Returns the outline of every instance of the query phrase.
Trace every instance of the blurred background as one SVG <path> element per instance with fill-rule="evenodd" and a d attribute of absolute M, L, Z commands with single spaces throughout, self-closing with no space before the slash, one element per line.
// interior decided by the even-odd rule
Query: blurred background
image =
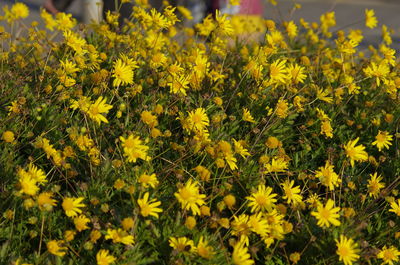
<path fill-rule="evenodd" d="M 380 42 L 381 30 L 383 23 L 393 30 L 392 36 L 393 42 L 393 48 L 400 50 L 400 0 L 298 0 L 295 2 L 301 5 L 300 9 L 293 10 L 294 5 L 294 1 L 288 0 L 276 0 L 278 3 L 277 7 L 272 5 L 265 0 L 263 0 L 264 4 L 264 17 L 273 20 L 277 22 L 293 20 L 297 23 L 300 18 L 304 18 L 307 22 L 319 22 L 320 15 L 326 12 L 335 11 L 337 24 L 333 31 L 341 29 L 345 30 L 351 28 L 362 29 L 365 37 L 362 45 L 377 44 Z M 27 21 L 40 20 L 39 12 L 40 8 L 43 4 L 44 0 L 18 0 L 28 5 L 31 13 Z M 72 13 L 78 20 L 82 21 L 85 16 L 83 13 L 85 0 L 74 0 L 70 7 L 65 11 Z M 367 29 L 364 25 L 364 12 L 366 8 L 375 10 L 376 17 L 378 18 L 378 27 L 371 29 Z M 0 9 L 5 5 L 11 5 L 16 1 L 12 0 L 0 0 Z M 192 5 L 194 1 L 202 1 L 200 0 L 175 0 L 180 3 Z M 160 6 L 162 0 L 149 0 L 156 8 Z"/>

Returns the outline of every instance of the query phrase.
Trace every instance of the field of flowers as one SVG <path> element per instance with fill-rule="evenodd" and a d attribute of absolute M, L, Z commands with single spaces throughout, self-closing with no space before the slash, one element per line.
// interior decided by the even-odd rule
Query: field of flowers
<path fill-rule="evenodd" d="M 150 8 L 145 0 L 137 1 L 130 20 L 120 26 L 117 14 L 108 14 L 104 23 L 80 26 L 71 15 L 60 13 L 54 17 L 42 9 L 41 16 L 47 30 L 41 29 L 36 21 L 27 26 L 24 21 L 30 10 L 20 2 L 4 9 L 0 18 L 8 27 L 0 27 L 0 235 L 0 264 L 96 264 L 100 265 L 119 264 L 398 264 L 400 253 L 400 148 L 399 65 L 392 47 L 391 30 L 382 24 L 382 40 L 379 47 L 360 48 L 364 31 L 378 26 L 373 10 L 365 10 L 366 21 L 359 29 L 331 30 L 336 24 L 334 12 L 322 14 L 319 22 L 289 21 L 280 24 L 254 17 L 228 16 L 218 12 L 193 27 L 186 27 L 184 21 L 190 19 L 190 12 L 182 7 L 171 7 L 166 0 L 161 12 Z"/>

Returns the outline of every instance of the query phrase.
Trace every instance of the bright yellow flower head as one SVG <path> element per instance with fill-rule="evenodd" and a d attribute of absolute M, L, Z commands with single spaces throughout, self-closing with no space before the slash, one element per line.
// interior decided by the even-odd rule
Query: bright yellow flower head
<path fill-rule="evenodd" d="M 287 60 L 277 59 L 277 60 L 273 62 L 270 66 L 270 77 L 271 83 L 280 83 L 284 84 L 287 83 L 288 79 L 287 80 L 288 74 L 286 64 Z"/>
<path fill-rule="evenodd" d="M 377 86 L 380 86 L 382 80 L 384 82 L 386 81 L 389 74 L 390 74 L 390 70 L 389 66 L 385 60 L 383 60 L 378 64 L 374 63 L 376 62 L 371 62 L 369 66 L 364 69 L 363 70 L 366 76 L 371 78 L 374 77 L 376 78 L 376 82 Z"/>
<path fill-rule="evenodd" d="M 375 138 L 376 140 L 371 144 L 374 145 L 378 148 L 379 152 L 380 151 L 384 148 L 389 149 L 389 146 L 392 145 L 391 141 L 393 140 L 393 136 L 388 133 L 387 131 L 383 131 L 383 132 L 379 130 L 378 135 L 377 134 Z"/>
<path fill-rule="evenodd" d="M 52 240 L 47 243 L 47 248 L 50 253 L 57 256 L 63 257 L 66 253 L 65 251 L 67 248 L 61 245 L 65 242 L 62 240 Z"/>
<path fill-rule="evenodd" d="M 372 28 L 371 29 L 376 27 L 378 23 L 376 16 L 375 18 L 375 13 L 373 9 L 369 10 L 370 9 L 365 9 L 365 24 L 368 28 Z"/>
<path fill-rule="evenodd" d="M 138 160 L 136 159 L 141 159 L 146 161 L 150 160 L 150 158 L 147 154 L 149 147 L 145 145 L 142 144 L 142 140 L 140 140 L 139 136 L 129 135 L 127 139 L 121 136 L 119 139 L 121 140 L 123 149 L 124 151 L 124 156 L 126 156 L 128 162 L 132 162 L 134 163 Z"/>
<path fill-rule="evenodd" d="M 44 193 L 40 193 L 37 198 L 38 205 L 41 210 L 45 210 L 48 211 L 52 210 L 53 206 L 56 206 L 56 200 L 52 198 L 53 194 L 52 192 L 42 192 Z"/>
<path fill-rule="evenodd" d="M 89 229 L 89 227 L 87 225 L 90 221 L 91 220 L 84 215 L 79 215 L 81 216 L 76 217 L 73 219 L 75 226 L 76 230 L 79 232 L 83 231 L 84 230 Z"/>
<path fill-rule="evenodd" d="M 275 205 L 276 199 L 274 198 L 278 195 L 274 193 L 272 193 L 273 191 L 271 187 L 266 187 L 266 186 L 262 184 L 257 186 L 257 191 L 253 192 L 251 195 L 246 197 L 247 201 L 249 199 L 248 206 L 251 207 L 251 212 L 268 211 L 272 209 Z"/>
<path fill-rule="evenodd" d="M 11 14 L 12 14 L 14 19 L 24 18 L 28 17 L 29 14 L 29 10 L 27 6 L 23 3 L 15 3 L 11 8 Z"/>
<path fill-rule="evenodd" d="M 99 124 L 102 122 L 108 123 L 108 120 L 101 114 L 107 114 L 109 111 L 113 106 L 106 103 L 106 99 L 102 99 L 104 98 L 101 96 L 96 100 L 96 102 L 90 105 L 88 110 L 87 113 L 89 117 Z"/>
<path fill-rule="evenodd" d="M 400 216 L 400 199 L 398 199 L 396 204 L 396 201 L 394 201 L 390 203 L 391 209 L 390 208 L 389 212 L 393 212 L 394 213 L 398 216 Z"/>
<path fill-rule="evenodd" d="M 85 207 L 85 203 L 84 205 L 82 202 L 84 199 L 84 197 L 75 198 L 71 197 L 65 197 L 63 201 L 62 206 L 64 210 L 66 215 L 69 217 L 73 217 L 78 216 L 78 214 L 82 213 L 82 210 L 79 208 Z"/>
<path fill-rule="evenodd" d="M 196 110 L 189 112 L 187 120 L 188 126 L 190 130 L 201 132 L 208 126 L 209 126 L 209 119 L 206 113 L 204 108 L 197 108 Z"/>
<path fill-rule="evenodd" d="M 254 123 L 255 121 L 250 112 L 247 108 L 244 108 L 243 111 L 242 120 L 245 121 L 249 122 Z"/>
<path fill-rule="evenodd" d="M 134 243 L 134 239 L 133 235 L 128 234 L 128 232 L 120 228 L 116 229 L 107 229 L 107 234 L 105 237 L 105 239 L 112 239 L 113 243 L 121 243 L 127 245 L 131 245 Z"/>
<path fill-rule="evenodd" d="M 141 174 L 138 180 L 138 181 L 144 188 L 148 188 L 148 186 L 152 186 L 150 187 L 155 188 L 159 183 L 159 181 L 157 179 L 156 174 L 150 174 L 152 175 L 145 174 Z"/>
<path fill-rule="evenodd" d="M 287 200 L 288 205 L 289 204 L 291 203 L 296 204 L 301 202 L 303 198 L 302 195 L 299 194 L 301 190 L 300 191 L 300 186 L 297 186 L 293 187 L 294 183 L 294 182 L 292 179 L 291 181 L 287 180 L 283 183 L 281 183 L 282 189 L 284 190 L 284 194 L 285 194 L 282 198 Z"/>
<path fill-rule="evenodd" d="M 382 180 L 382 176 L 378 176 L 376 172 L 374 174 L 370 174 L 370 179 L 368 180 L 367 189 L 368 187 L 369 196 L 371 196 L 375 198 L 377 198 L 380 193 L 380 190 L 385 187 L 385 183 L 379 182 Z"/>
<path fill-rule="evenodd" d="M 337 213 L 340 211 L 340 207 L 334 207 L 334 201 L 330 199 L 329 198 L 325 206 L 321 205 L 323 204 L 317 206 L 317 211 L 315 212 L 311 212 L 311 215 L 317 218 L 318 222 L 316 223 L 321 227 L 330 227 L 331 224 L 335 226 L 339 226 L 341 222 L 337 219 L 341 216 Z"/>
<path fill-rule="evenodd" d="M 274 157 L 273 159 L 272 157 L 271 163 L 266 164 L 265 167 L 265 168 L 268 173 L 279 172 L 285 172 L 285 171 L 288 167 L 288 162 L 283 159 L 285 158 L 278 157 Z"/>
<path fill-rule="evenodd" d="M 149 200 L 149 193 L 147 192 L 143 195 L 145 196 L 141 199 L 138 199 L 137 202 L 140 208 L 140 212 L 142 216 L 146 217 L 150 215 L 151 216 L 155 216 L 153 217 L 157 218 L 159 217 L 158 213 L 162 212 L 163 210 L 160 208 L 157 207 L 161 205 L 161 202 L 160 202 L 155 199 L 153 199 Z"/>
<path fill-rule="evenodd" d="M 2 135 L 2 139 L 6 142 L 8 143 L 12 143 L 14 141 L 15 137 L 13 132 L 11 131 L 5 131 Z"/>
<path fill-rule="evenodd" d="M 177 199 L 181 204 L 182 209 L 187 210 L 191 210 L 194 215 L 200 215 L 200 210 L 199 206 L 201 206 L 205 204 L 204 198 L 207 196 L 203 194 L 200 194 L 198 183 L 197 181 L 193 182 L 190 178 L 187 183 L 182 187 L 178 189 L 178 192 L 174 193 L 174 194 Z"/>
<path fill-rule="evenodd" d="M 117 259 L 113 256 L 109 254 L 109 250 L 106 250 L 102 249 L 97 252 L 96 257 L 97 265 L 108 265 L 114 263 L 116 260 Z"/>
<path fill-rule="evenodd" d="M 215 253 L 213 247 L 208 244 L 208 241 L 203 238 L 203 236 L 201 236 L 198 243 L 197 248 L 196 246 L 198 255 L 202 257 L 203 258 L 208 259 L 212 258 Z"/>
<path fill-rule="evenodd" d="M 132 67 L 124 62 L 120 59 L 118 59 L 114 64 L 113 74 L 112 77 L 114 77 L 113 85 L 114 87 L 118 87 L 121 85 L 133 84 L 133 71 Z"/>
<path fill-rule="evenodd" d="M 341 183 L 341 179 L 339 177 L 334 171 L 334 166 L 330 164 L 331 163 L 327 160 L 324 167 L 319 167 L 319 168 L 316 172 L 316 177 L 319 178 L 322 184 L 327 187 L 332 191 L 336 187 Z"/>
<path fill-rule="evenodd" d="M 254 260 L 252 260 L 250 254 L 248 253 L 248 249 L 245 245 L 245 241 L 243 240 L 241 240 L 235 244 L 232 255 L 232 262 L 236 265 L 250 265 L 254 264 Z"/>
<path fill-rule="evenodd" d="M 348 142 L 344 147 L 346 154 L 346 156 L 350 158 L 351 167 L 352 166 L 354 166 L 354 161 L 360 161 L 360 162 L 364 161 L 368 161 L 368 155 L 366 151 L 364 151 L 365 147 L 362 145 L 356 145 L 359 140 L 359 138 L 355 138 L 357 139 Z"/>
<path fill-rule="evenodd" d="M 385 245 L 379 253 L 378 252 L 377 258 L 383 260 L 383 263 L 380 264 L 387 264 L 391 265 L 398 264 L 400 253 L 396 247 L 392 246 L 389 247 L 389 248 Z"/>
<path fill-rule="evenodd" d="M 339 242 L 336 238 L 335 242 L 336 241 L 337 250 L 336 252 L 339 257 L 339 260 L 343 262 L 346 265 L 352 265 L 355 260 L 356 262 L 359 258 L 359 256 L 357 253 L 359 252 L 358 245 L 358 244 L 353 241 L 353 239 L 345 237 L 344 235 L 340 235 L 340 239 Z"/>
<path fill-rule="evenodd" d="M 194 253 L 196 252 L 196 248 L 193 241 L 185 237 L 177 237 L 179 238 L 174 237 L 170 237 L 169 240 L 169 245 L 175 250 L 179 252 L 189 252 Z"/>

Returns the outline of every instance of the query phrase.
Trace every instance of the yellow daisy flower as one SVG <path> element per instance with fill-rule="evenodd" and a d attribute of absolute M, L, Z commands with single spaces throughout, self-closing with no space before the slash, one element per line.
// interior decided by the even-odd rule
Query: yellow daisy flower
<path fill-rule="evenodd" d="M 331 224 L 335 226 L 339 226 L 341 222 L 337 219 L 341 216 L 337 213 L 340 211 L 340 207 L 334 207 L 334 201 L 330 199 L 329 198 L 325 206 L 321 204 L 317 206 L 317 211 L 315 212 L 311 212 L 311 215 L 315 217 L 318 220 L 317 225 L 321 227 L 330 227 Z"/>
<path fill-rule="evenodd" d="M 364 151 L 365 147 L 366 146 L 360 145 L 356 146 L 356 145 L 359 140 L 359 138 L 354 139 L 356 140 L 350 141 L 344 146 L 344 147 L 346 154 L 346 156 L 350 158 L 351 167 L 352 166 L 354 166 L 354 161 L 367 161 L 368 159 L 368 155 L 366 151 Z"/>
<path fill-rule="evenodd" d="M 257 212 L 261 211 L 270 210 L 275 206 L 274 203 L 278 200 L 274 198 L 278 195 L 274 193 L 272 193 L 273 191 L 271 187 L 267 187 L 263 184 L 259 185 L 258 184 L 257 190 L 250 195 L 252 196 L 247 196 L 246 199 L 250 201 L 248 204 L 249 207 L 251 207 L 251 212 Z"/>
<path fill-rule="evenodd" d="M 116 259 L 114 256 L 110 255 L 108 250 L 107 250 L 102 249 L 97 252 L 96 257 L 97 265 L 108 265 L 114 263 Z"/>
<path fill-rule="evenodd" d="M 384 148 L 389 149 L 389 146 L 392 145 L 391 141 L 393 140 L 393 136 L 388 133 L 387 131 L 383 131 L 383 132 L 379 130 L 378 135 L 377 134 L 375 138 L 376 140 L 371 144 L 374 145 L 378 148 L 379 152 L 380 151 Z"/>
<path fill-rule="evenodd" d="M 145 196 L 141 199 L 138 199 L 137 202 L 141 210 L 140 212 L 142 216 L 146 217 L 150 215 L 156 217 L 154 218 L 158 218 L 160 216 L 157 214 L 163 211 L 161 208 L 156 208 L 161 205 L 161 202 L 160 202 L 155 199 L 153 199 L 149 200 L 149 193 L 147 192 L 143 195 Z"/>
<path fill-rule="evenodd" d="M 340 235 L 340 239 L 339 242 L 336 238 L 335 242 L 336 241 L 337 250 L 336 252 L 339 257 L 340 262 L 341 261 L 346 265 L 352 265 L 354 261 L 358 260 L 359 258 L 359 254 L 358 256 L 359 249 L 357 248 L 358 244 L 353 241 L 353 239 L 345 237 L 344 235 Z"/>
<path fill-rule="evenodd" d="M 89 117 L 99 124 L 102 122 L 108 123 L 108 120 L 101 114 L 105 113 L 106 115 L 113 106 L 106 103 L 106 99 L 102 99 L 104 98 L 101 96 L 96 100 L 96 102 L 90 105 L 88 110 L 87 113 Z"/>
<path fill-rule="evenodd" d="M 396 247 L 392 246 L 389 247 L 389 248 L 385 245 L 382 249 L 377 255 L 377 259 L 378 258 L 383 260 L 383 263 L 380 264 L 387 264 L 391 265 L 396 264 L 399 260 L 400 252 Z"/>
<path fill-rule="evenodd" d="M 84 205 L 82 202 L 84 199 L 84 197 L 75 198 L 71 197 L 65 197 L 63 201 L 62 206 L 64 210 L 66 215 L 69 217 L 74 217 L 81 213 L 82 213 L 82 210 L 79 208 L 85 207 L 85 203 Z"/>

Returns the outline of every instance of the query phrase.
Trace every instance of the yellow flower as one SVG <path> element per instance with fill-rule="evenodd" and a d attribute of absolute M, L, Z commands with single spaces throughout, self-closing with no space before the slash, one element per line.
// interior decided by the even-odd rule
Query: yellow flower
<path fill-rule="evenodd" d="M 300 193 L 300 186 L 293 187 L 294 183 L 293 179 L 292 181 L 287 180 L 283 183 L 281 183 L 281 185 L 284 191 L 285 194 L 286 195 L 281 198 L 286 199 L 287 199 L 287 203 L 289 204 L 291 203 L 296 204 L 301 202 L 303 198 L 302 197 L 299 193 Z"/>
<path fill-rule="evenodd" d="M 376 16 L 375 18 L 375 13 L 373 9 L 369 10 L 370 9 L 365 9 L 365 24 L 368 28 L 372 28 L 371 29 L 376 27 L 378 23 Z"/>
<path fill-rule="evenodd" d="M 29 13 L 29 10 L 27 6 L 23 3 L 15 3 L 11 8 L 11 13 L 14 19 L 24 18 L 28 17 Z"/>
<path fill-rule="evenodd" d="M 392 212 L 399 216 L 400 216 L 400 199 L 398 199 L 396 204 L 396 201 L 394 201 L 390 203 L 391 209 L 390 208 L 389 212 Z"/>
<path fill-rule="evenodd" d="M 113 85 L 114 87 L 118 87 L 121 85 L 133 84 L 133 71 L 132 67 L 124 62 L 120 59 L 119 59 L 115 62 L 114 63 L 114 67 L 112 77 L 114 77 Z"/>
<path fill-rule="evenodd" d="M 79 215 L 81 216 L 76 217 L 73 219 L 75 226 L 76 230 L 79 232 L 80 232 L 84 230 L 89 229 L 89 227 L 87 225 L 90 221 L 91 220 L 84 215 Z"/>
<path fill-rule="evenodd" d="M 47 182 L 46 175 L 44 171 L 36 167 L 34 164 L 30 163 L 28 167 L 28 173 L 32 178 L 33 179 L 40 184 L 46 183 Z"/>
<path fill-rule="evenodd" d="M 290 261 L 294 262 L 293 263 L 293 264 L 297 264 L 300 259 L 301 255 L 299 252 L 293 252 L 295 253 L 291 253 L 289 257 Z"/>
<path fill-rule="evenodd" d="M 158 218 L 160 216 L 157 214 L 163 211 L 161 208 L 156 208 L 161 205 L 161 202 L 160 202 L 155 199 L 153 199 L 149 200 L 149 193 L 147 192 L 143 195 L 145 196 L 141 199 L 138 199 L 137 202 L 141 210 L 140 212 L 142 216 L 146 217 L 150 215 L 156 217 L 154 218 Z"/>
<path fill-rule="evenodd" d="M 324 134 L 327 137 L 332 138 L 333 136 L 333 127 L 332 129 L 331 124 L 329 120 L 326 120 L 321 123 L 321 130 L 320 134 Z"/>
<path fill-rule="evenodd" d="M 179 76 L 177 77 L 173 77 L 173 80 L 167 84 L 170 88 L 170 92 L 174 94 L 180 94 L 186 96 L 187 94 L 186 90 L 187 90 L 189 83 L 189 81 L 187 77 L 183 76 Z"/>
<path fill-rule="evenodd" d="M 181 5 L 177 6 L 177 10 L 188 20 L 192 20 L 193 18 L 193 17 L 190 10 L 183 6 L 179 6 Z"/>
<path fill-rule="evenodd" d="M 133 218 L 129 217 L 127 217 L 122 220 L 121 224 L 124 230 L 128 231 L 129 230 L 133 228 L 134 226 L 134 222 Z"/>
<path fill-rule="evenodd" d="M 85 207 L 85 203 L 84 205 L 82 202 L 84 199 L 84 197 L 75 198 L 71 197 L 65 197 L 63 201 L 62 206 L 64 210 L 66 215 L 69 217 L 73 217 L 78 216 L 79 213 L 82 213 L 82 210 L 79 208 Z"/>
<path fill-rule="evenodd" d="M 250 216 L 248 221 L 247 224 L 252 232 L 256 233 L 261 236 L 266 236 L 268 232 L 269 233 L 271 228 L 269 225 L 267 218 L 265 218 L 261 212 L 256 213 L 258 214 L 254 214 Z"/>
<path fill-rule="evenodd" d="M 386 61 L 384 60 L 382 60 L 378 66 L 375 62 L 371 62 L 369 66 L 363 70 L 366 76 L 367 77 L 372 78 L 370 77 L 375 77 L 377 86 L 380 86 L 380 82 L 382 81 L 384 82 L 386 81 L 386 77 L 390 74 L 390 69 Z"/>
<path fill-rule="evenodd" d="M 391 265 L 396 264 L 399 260 L 400 252 L 396 247 L 392 246 L 391 245 L 388 249 L 385 244 L 385 246 L 382 249 L 377 255 L 377 259 L 378 258 L 383 260 L 383 263 L 380 264 L 387 264 Z"/>
<path fill-rule="evenodd" d="M 277 60 L 273 62 L 270 66 L 270 81 L 273 83 L 281 83 L 285 84 L 287 81 L 287 70 L 285 65 L 287 60 L 277 59 Z"/>
<path fill-rule="evenodd" d="M 69 242 L 73 240 L 76 234 L 76 231 L 72 230 L 66 230 L 64 233 L 64 237 L 67 242 Z"/>
<path fill-rule="evenodd" d="M 393 136 L 388 133 L 387 131 L 383 131 L 383 132 L 379 130 L 378 135 L 377 134 L 375 138 L 376 140 L 371 144 L 376 146 L 380 152 L 383 148 L 389 149 L 389 146 L 392 145 L 391 141 L 393 140 Z"/>
<path fill-rule="evenodd" d="M 22 169 L 19 169 L 17 175 L 18 173 L 20 189 L 20 193 L 25 194 L 32 196 L 37 195 L 35 194 L 39 191 L 39 187 L 37 185 L 37 180 L 28 172 Z"/>
<path fill-rule="evenodd" d="M 236 204 L 236 199 L 234 195 L 230 194 L 226 195 L 223 199 L 223 200 L 226 206 L 230 209 Z"/>
<path fill-rule="evenodd" d="M 267 139 L 266 143 L 265 144 L 268 148 L 273 149 L 277 148 L 278 147 L 282 146 L 281 140 L 280 142 L 279 139 L 273 136 L 269 136 Z"/>
<path fill-rule="evenodd" d="M 105 113 L 106 115 L 113 106 L 106 103 L 106 99 L 102 99 L 104 98 L 101 96 L 96 100 L 96 102 L 90 105 L 88 110 L 87 113 L 89 117 L 99 124 L 100 124 L 102 120 L 103 122 L 108 123 L 108 120 L 101 114 Z"/>
<path fill-rule="evenodd" d="M 247 108 L 244 108 L 243 111 L 242 120 L 245 121 L 249 122 L 254 123 L 255 121 L 250 112 Z"/>
<path fill-rule="evenodd" d="M 340 207 L 334 207 L 334 201 L 330 199 L 329 198 L 325 206 L 321 204 L 317 206 L 317 212 L 311 212 L 311 215 L 316 217 L 318 221 L 317 224 L 321 227 L 330 227 L 330 223 L 331 224 L 335 226 L 339 226 L 341 222 L 337 219 L 341 216 L 337 213 L 340 211 Z"/>
<path fill-rule="evenodd" d="M 294 63 L 295 64 L 291 64 L 287 67 L 288 77 L 294 84 L 303 83 L 307 76 L 304 73 L 304 67 Z"/>
<path fill-rule="evenodd" d="M 128 162 L 133 162 L 135 163 L 137 159 L 141 159 L 146 161 L 150 160 L 150 158 L 147 154 L 147 152 L 149 148 L 148 146 L 142 144 L 142 140 L 140 140 L 139 136 L 137 136 L 129 135 L 127 139 L 121 136 L 119 139 L 121 140 L 124 152 L 124 156 L 126 156 Z"/>
<path fill-rule="evenodd" d="M 107 234 L 105 237 L 106 241 L 108 239 L 112 239 L 113 243 L 121 243 L 127 245 L 132 245 L 134 242 L 134 238 L 133 236 L 128 234 L 129 233 L 119 228 L 117 230 L 115 229 L 107 229 Z"/>
<path fill-rule="evenodd" d="M 96 243 L 97 240 L 101 238 L 101 234 L 99 230 L 92 230 L 90 233 L 90 242 L 95 243 Z"/>
<path fill-rule="evenodd" d="M 315 177 L 319 178 L 322 184 L 327 187 L 332 191 L 336 187 L 341 183 L 341 179 L 339 177 L 334 171 L 334 166 L 330 164 L 331 163 L 327 160 L 324 167 L 319 167 L 319 169 L 314 173 L 316 173 Z"/>
<path fill-rule="evenodd" d="M 192 183 L 192 179 L 189 179 L 187 183 L 182 187 L 178 189 L 178 192 L 174 193 L 174 195 L 181 204 L 182 209 L 187 210 L 191 210 L 194 215 L 200 215 L 200 210 L 199 206 L 201 206 L 205 204 L 204 198 L 207 196 L 203 194 L 200 194 L 199 189 L 198 182 L 196 181 Z"/>
<path fill-rule="evenodd" d="M 52 240 L 47 243 L 47 248 L 50 253 L 57 256 L 63 257 L 66 253 L 65 251 L 67 248 L 62 246 L 62 244 L 65 242 L 62 240 Z"/>
<path fill-rule="evenodd" d="M 350 141 L 344 146 L 344 147 L 346 154 L 346 156 L 350 158 L 351 167 L 352 166 L 354 166 L 354 161 L 368 161 L 368 155 L 366 151 L 364 151 L 365 147 L 362 145 L 360 145 L 356 146 L 356 145 L 359 140 L 359 138 L 354 139 L 356 140 Z"/>
<path fill-rule="evenodd" d="M 197 173 L 199 176 L 201 180 L 206 182 L 210 180 L 210 178 L 211 174 L 209 170 L 203 166 L 200 165 L 194 168 L 194 169 Z"/>
<path fill-rule="evenodd" d="M 358 256 L 359 249 L 357 248 L 358 244 L 353 241 L 353 239 L 345 237 L 344 235 L 340 235 L 340 239 L 339 242 L 336 238 L 335 242 L 336 241 L 337 250 L 336 252 L 339 257 L 340 262 L 341 261 L 346 265 L 352 265 L 354 261 L 358 260 L 359 258 L 359 254 Z"/>
<path fill-rule="evenodd" d="M 97 265 L 108 265 L 114 263 L 116 259 L 114 256 L 110 255 L 108 250 L 107 250 L 102 249 L 97 252 L 96 257 Z"/>
<path fill-rule="evenodd" d="M 54 199 L 52 199 L 53 193 L 51 192 L 43 192 L 38 195 L 37 200 L 39 207 L 42 210 L 51 211 L 54 205 L 55 207 L 57 201 Z"/>
<path fill-rule="evenodd" d="M 148 174 L 143 174 L 139 177 L 138 181 L 144 188 L 148 188 L 146 187 L 151 186 L 153 188 L 155 188 L 159 183 L 159 182 L 156 177 L 156 174 L 146 175 Z"/>
<path fill-rule="evenodd" d="M 244 240 L 240 240 L 240 241 L 236 243 L 233 249 L 232 256 L 232 262 L 236 265 L 250 265 L 254 264 L 254 262 L 251 258 L 250 254 L 248 253 L 248 249 L 245 245 L 245 241 Z"/>
<path fill-rule="evenodd" d="M 141 120 L 146 124 L 152 128 L 158 125 L 157 116 L 153 115 L 150 111 L 143 111 L 141 114 Z"/>
<path fill-rule="evenodd" d="M 191 230 L 195 227 L 197 222 L 196 223 L 196 219 L 192 216 L 188 216 L 186 219 L 185 224 L 186 227 Z"/>
<path fill-rule="evenodd" d="M 283 118 L 282 119 L 287 117 L 289 108 L 287 101 L 282 98 L 280 98 L 276 106 L 276 114 L 279 118 Z"/>
<path fill-rule="evenodd" d="M 380 181 L 382 180 L 382 176 L 379 176 L 378 178 L 376 171 L 374 174 L 370 174 L 370 178 L 368 181 L 368 186 L 367 184 L 369 195 L 375 198 L 377 198 L 379 194 L 381 189 L 385 187 L 385 183 L 381 183 Z"/>
<path fill-rule="evenodd" d="M 266 171 L 270 173 L 277 172 L 285 172 L 285 171 L 288 167 L 288 162 L 284 160 L 284 159 L 280 157 L 276 158 L 272 158 L 271 163 L 269 163 L 265 165 Z"/>
<path fill-rule="evenodd" d="M 70 47 L 78 54 L 83 54 L 87 52 L 87 50 L 85 50 L 86 44 L 86 40 L 82 38 L 76 33 L 68 29 L 63 32 L 66 44 Z M 71 14 L 67 15 L 61 12 L 57 14 L 57 22 L 59 22 L 59 18 L 63 20 L 63 22 L 70 21 Z M 67 23 L 63 23 L 64 26 L 62 26 L 63 28 L 72 26 L 73 28 L 74 23 L 72 24 L 68 26 L 68 24 Z M 57 23 L 60 27 L 61 23 Z"/>
<path fill-rule="evenodd" d="M 12 143 L 14 141 L 15 137 L 13 132 L 11 131 L 5 131 L 2 135 L 2 139 L 6 142 L 8 143 Z"/>
<path fill-rule="evenodd" d="M 198 243 L 197 247 L 197 251 L 198 255 L 202 257 L 203 258 L 208 259 L 212 258 L 215 253 L 213 250 L 213 247 L 208 245 L 208 241 L 203 238 L 203 236 L 201 236 Z"/>
<path fill-rule="evenodd" d="M 246 156 L 250 156 L 250 154 L 247 149 L 243 146 L 244 141 L 236 141 L 234 138 L 233 140 L 234 144 L 235 152 L 236 153 L 240 155 L 244 158 L 246 158 Z"/>
<path fill-rule="evenodd" d="M 274 193 L 272 193 L 273 191 L 271 187 L 267 187 L 263 184 L 261 184 L 257 186 L 257 191 L 253 192 L 251 196 L 247 196 L 246 199 L 250 201 L 247 205 L 251 207 L 251 212 L 256 212 L 268 210 L 269 211 L 275 206 L 274 203 L 278 200 L 274 198 L 278 195 Z"/>
<path fill-rule="evenodd" d="M 287 23 L 286 27 L 286 31 L 290 39 L 291 39 L 297 36 L 298 32 L 298 29 L 296 24 L 292 21 L 288 22 L 290 23 Z"/>
<path fill-rule="evenodd" d="M 174 237 L 170 237 L 169 240 L 169 245 L 175 250 L 179 252 L 196 252 L 196 248 L 193 241 L 185 237 L 180 237 L 176 238 Z"/>
<path fill-rule="evenodd" d="M 187 124 L 190 130 L 201 132 L 208 126 L 209 126 L 209 119 L 206 113 L 204 108 L 198 108 L 194 111 L 192 111 L 188 113 Z"/>

